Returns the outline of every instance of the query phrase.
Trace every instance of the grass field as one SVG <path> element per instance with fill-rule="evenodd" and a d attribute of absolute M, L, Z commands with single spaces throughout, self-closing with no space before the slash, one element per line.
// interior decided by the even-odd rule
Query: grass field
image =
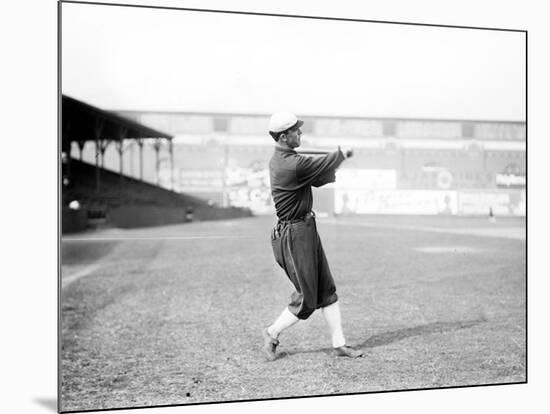
<path fill-rule="evenodd" d="M 501 219 L 491 224 L 484 218 L 434 217 L 350 217 L 318 219 L 319 232 L 338 288 L 347 343 L 363 349 L 367 357 L 355 360 L 336 358 L 330 354 L 330 339 L 320 311 L 281 334 L 280 358 L 267 363 L 261 351 L 261 329 L 273 321 L 287 303 L 292 289 L 282 270 L 273 261 L 269 238 L 272 216 L 229 221 L 207 222 L 134 230 L 106 230 L 62 238 L 61 347 L 62 411 L 317 395 L 518 382 L 526 381 L 525 284 L 526 278 L 525 219 Z"/>

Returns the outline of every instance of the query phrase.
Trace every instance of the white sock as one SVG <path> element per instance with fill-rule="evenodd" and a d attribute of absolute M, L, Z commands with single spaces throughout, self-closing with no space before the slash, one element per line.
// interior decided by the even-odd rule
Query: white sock
<path fill-rule="evenodd" d="M 267 328 L 268 333 L 274 338 L 278 338 L 279 334 L 283 331 L 296 323 L 299 319 L 286 308 L 285 308 L 278 318 L 272 325 Z"/>
<path fill-rule="evenodd" d="M 341 317 L 339 305 L 338 301 L 321 309 L 325 319 L 328 325 L 331 336 L 332 342 L 333 347 L 340 347 L 345 345 L 346 343 L 341 324 Z"/>

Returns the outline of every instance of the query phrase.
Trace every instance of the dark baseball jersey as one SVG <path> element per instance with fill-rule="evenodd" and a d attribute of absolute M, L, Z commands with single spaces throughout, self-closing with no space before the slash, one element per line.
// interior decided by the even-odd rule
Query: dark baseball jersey
<path fill-rule="evenodd" d="M 296 219 L 304 216 L 311 211 L 313 205 L 311 186 L 318 187 L 335 181 L 335 171 L 344 159 L 342 152 L 338 151 L 319 157 L 304 156 L 289 148 L 277 146 L 269 164 L 272 195 L 277 215 L 280 220 L 286 221 Z"/>
<path fill-rule="evenodd" d="M 272 247 L 276 261 L 282 267 L 295 288 L 288 307 L 290 311 L 300 319 L 307 319 L 315 310 L 329 305 L 337 301 L 336 287 L 318 234 L 314 215 L 311 211 L 313 202 L 311 186 L 319 187 L 335 180 L 335 171 L 344 159 L 343 154 L 339 151 L 320 157 L 310 157 L 297 154 L 294 150 L 277 146 L 270 162 L 270 174 L 272 195 L 279 220 L 271 234 Z"/>

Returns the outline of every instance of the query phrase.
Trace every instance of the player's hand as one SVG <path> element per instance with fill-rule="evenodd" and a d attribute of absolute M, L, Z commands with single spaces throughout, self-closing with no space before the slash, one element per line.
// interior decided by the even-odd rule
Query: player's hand
<path fill-rule="evenodd" d="M 346 159 L 352 157 L 353 155 L 353 150 L 349 148 L 343 148 L 339 147 L 340 150 L 343 154 Z"/>

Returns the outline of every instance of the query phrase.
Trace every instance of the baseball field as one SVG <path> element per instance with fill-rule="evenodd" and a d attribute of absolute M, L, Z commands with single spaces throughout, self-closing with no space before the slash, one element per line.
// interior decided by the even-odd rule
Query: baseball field
<path fill-rule="evenodd" d="M 487 384 L 526 382 L 526 247 L 524 218 L 500 218 L 490 223 L 486 217 L 359 217 L 318 218 L 318 228 L 338 288 L 345 334 L 349 344 L 364 350 L 367 356 L 354 360 L 334 357 L 330 351 L 330 338 L 320 311 L 281 334 L 278 360 L 267 362 L 263 357 L 261 330 L 279 316 L 293 289 L 273 258 L 269 238 L 273 217 L 258 217 L 228 221 L 202 222 L 133 230 L 110 229 L 62 237 L 61 250 L 61 402 L 61 410 L 65 411 L 352 393 Z"/>

